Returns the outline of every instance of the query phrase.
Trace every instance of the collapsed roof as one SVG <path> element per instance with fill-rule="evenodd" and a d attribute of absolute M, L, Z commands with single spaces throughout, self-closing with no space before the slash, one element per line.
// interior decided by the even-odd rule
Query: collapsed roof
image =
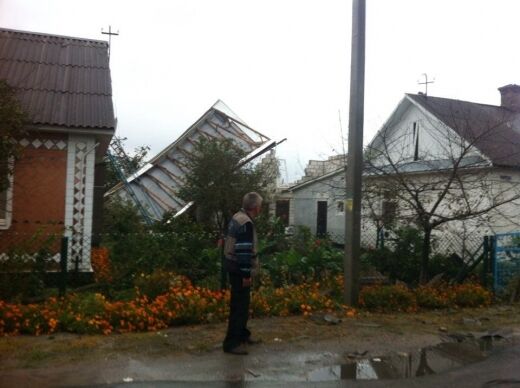
<path fill-rule="evenodd" d="M 177 193 L 184 183 L 184 178 L 188 170 L 185 160 L 190 156 L 194 149 L 194 145 L 200 138 L 217 139 L 229 139 L 248 153 L 259 148 L 271 139 L 250 127 L 223 102 L 219 100 L 172 143 L 150 160 L 138 171 L 126 179 L 140 202 L 147 210 L 151 217 L 155 219 L 161 219 L 164 213 L 170 211 L 177 212 L 187 204 L 178 197 Z M 123 183 L 119 183 L 104 195 L 109 196 L 116 194 L 126 199 L 130 199 Z"/>

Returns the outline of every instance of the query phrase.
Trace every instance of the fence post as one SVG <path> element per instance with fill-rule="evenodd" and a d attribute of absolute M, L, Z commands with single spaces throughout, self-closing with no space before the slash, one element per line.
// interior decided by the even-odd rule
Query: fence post
<path fill-rule="evenodd" d="M 483 259 L 481 275 L 481 283 L 483 287 L 487 288 L 487 283 L 489 263 L 489 256 L 491 251 L 489 245 L 489 238 L 488 236 L 484 236 L 483 249 Z"/>
<path fill-rule="evenodd" d="M 496 235 L 492 236 L 490 236 L 490 258 L 489 262 L 488 273 L 491 273 L 491 279 L 492 289 L 494 293 L 496 290 L 495 284 L 496 274 Z"/>
<path fill-rule="evenodd" d="M 225 264 L 226 260 L 224 251 L 225 245 L 225 239 L 226 238 L 222 237 L 219 241 L 220 255 L 221 259 L 221 263 L 220 284 L 220 288 L 223 290 L 227 288 L 227 277 L 226 266 Z"/>
<path fill-rule="evenodd" d="M 68 250 L 68 237 L 63 236 L 61 240 L 60 264 L 59 288 L 59 296 L 62 297 L 64 296 L 66 291 L 67 275 Z"/>

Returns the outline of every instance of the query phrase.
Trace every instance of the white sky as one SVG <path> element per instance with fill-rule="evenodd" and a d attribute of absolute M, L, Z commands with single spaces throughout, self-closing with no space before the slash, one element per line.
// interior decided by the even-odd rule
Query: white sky
<path fill-rule="evenodd" d="M 348 107 L 350 63 L 351 1 L 343 0 L 152 0 L 144 1 L 122 0 L 0 0 L 0 27 L 99 39 L 107 39 L 100 32 L 110 24 L 121 35 L 113 38 L 111 67 L 119 136 L 128 137 L 127 146 L 150 145 L 152 156 L 170 143 L 220 98 L 250 125 L 274 139 L 289 138 L 279 147 L 278 154 L 286 160 L 289 179 L 293 180 L 301 175 L 308 158 L 322 159 L 342 151 L 338 114 L 340 109 L 345 135 L 348 130 Z M 431 95 L 499 105 L 498 86 L 520 82 L 520 51 L 517 46 L 520 35 L 520 0 L 367 0 L 366 80 L 365 99 L 365 143 L 369 141 L 406 92 L 415 93 L 424 88 L 416 84 L 424 72 L 436 81 L 428 88 Z"/>

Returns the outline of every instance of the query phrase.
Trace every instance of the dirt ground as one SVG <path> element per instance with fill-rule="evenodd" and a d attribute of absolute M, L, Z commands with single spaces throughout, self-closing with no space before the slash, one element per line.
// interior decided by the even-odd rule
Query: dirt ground
<path fill-rule="evenodd" d="M 431 311 L 412 314 L 379 314 L 363 312 L 352 318 L 341 318 L 341 322 L 332 324 L 325 321 L 322 316 L 306 317 L 300 316 L 281 318 L 251 319 L 249 325 L 256 337 L 261 338 L 267 350 L 275 352 L 316 350 L 316 346 L 329 351 L 368 351 L 372 353 L 390 351 L 408 351 L 438 343 L 445 332 L 480 332 L 499 329 L 511 329 L 515 332 L 520 332 L 520 304 L 477 309 Z M 29 368 L 33 369 L 72 366 L 82 363 L 108 362 L 126 357 L 148 360 L 202 355 L 221 351 L 221 344 L 226 328 L 225 323 L 171 328 L 157 332 L 102 336 L 98 335 L 79 335 L 63 333 L 40 337 L 24 336 L 0 338 L 0 376 L 5 372 Z"/>

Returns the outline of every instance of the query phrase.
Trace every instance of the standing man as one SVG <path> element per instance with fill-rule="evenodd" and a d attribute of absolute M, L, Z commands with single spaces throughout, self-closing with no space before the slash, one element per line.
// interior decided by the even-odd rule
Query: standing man
<path fill-rule="evenodd" d="M 258 267 L 257 252 L 257 239 L 255 227 L 253 221 L 260 212 L 263 199 L 257 192 L 250 192 L 245 195 L 242 202 L 242 208 L 232 218 L 229 224 L 224 250 L 226 261 L 226 269 L 229 274 L 231 289 L 230 310 L 227 333 L 223 345 L 224 352 L 239 355 L 248 355 L 246 344 L 255 344 L 261 342 L 251 337 L 251 333 L 247 328 L 247 324 L 249 312 L 251 279 Z"/>

